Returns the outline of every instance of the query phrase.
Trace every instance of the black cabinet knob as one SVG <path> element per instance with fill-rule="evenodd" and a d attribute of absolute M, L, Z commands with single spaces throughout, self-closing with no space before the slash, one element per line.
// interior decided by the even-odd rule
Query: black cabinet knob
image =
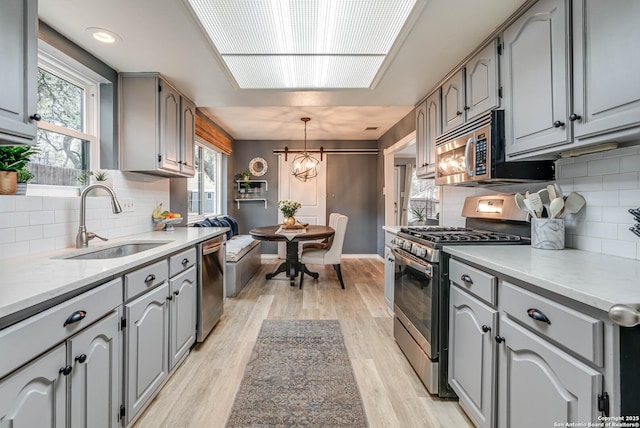
<path fill-rule="evenodd" d="M 29 115 L 29 119 L 36 122 L 41 120 L 42 119 L 41 115 L 40 115 L 36 113 L 30 116 Z"/>
<path fill-rule="evenodd" d="M 171 295 L 170 295 L 165 298 L 169 301 L 173 300 L 173 296 Z"/>
<path fill-rule="evenodd" d="M 481 327 L 483 332 L 486 333 L 491 331 L 491 327 L 487 326 L 488 325 L 484 325 Z"/>
<path fill-rule="evenodd" d="M 581 116 L 577 114 L 573 113 L 569 116 L 569 120 L 573 122 L 573 121 L 580 120 L 581 118 Z"/>
<path fill-rule="evenodd" d="M 495 341 L 500 344 L 501 343 L 505 342 L 506 339 L 504 337 L 500 336 L 495 336 Z"/>
<path fill-rule="evenodd" d="M 188 264 L 189 263 L 189 259 L 188 258 L 184 258 L 181 263 L 183 266 Z"/>
<path fill-rule="evenodd" d="M 61 368 L 60 367 L 59 373 L 65 375 L 63 376 L 68 376 L 71 372 L 72 371 L 72 367 L 68 365 Z"/>
<path fill-rule="evenodd" d="M 87 358 L 86 354 L 81 354 L 75 357 L 75 361 L 76 361 L 80 363 L 84 363 L 85 362 Z"/>
<path fill-rule="evenodd" d="M 462 112 L 461 111 L 457 111 L 456 114 L 458 116 L 462 115 Z"/>
<path fill-rule="evenodd" d="M 179 292 L 181 291 L 177 290 L 172 293 L 176 296 L 177 296 L 181 293 Z"/>
<path fill-rule="evenodd" d="M 153 274 L 149 274 L 145 279 L 144 282 L 147 283 L 154 281 L 156 278 L 157 277 Z"/>
<path fill-rule="evenodd" d="M 463 274 L 460 279 L 462 279 L 460 280 L 466 284 L 470 284 L 471 285 L 473 284 L 473 280 L 472 279 L 469 275 L 465 274 Z"/>
<path fill-rule="evenodd" d="M 66 326 L 80 321 L 85 318 L 85 317 L 87 313 L 85 312 L 87 311 L 79 310 L 70 315 L 65 321 L 63 325 L 63 327 L 67 327 Z"/>
<path fill-rule="evenodd" d="M 469 106 L 465 106 L 464 109 L 466 111 L 470 110 L 470 107 Z"/>
<path fill-rule="evenodd" d="M 553 124 L 554 127 L 557 128 L 565 126 L 565 123 L 560 121 L 555 121 Z"/>

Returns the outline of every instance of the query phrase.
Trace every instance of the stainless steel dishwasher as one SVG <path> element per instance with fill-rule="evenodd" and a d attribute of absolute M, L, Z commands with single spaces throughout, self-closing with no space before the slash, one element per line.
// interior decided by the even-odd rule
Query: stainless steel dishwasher
<path fill-rule="evenodd" d="M 226 248 L 225 241 L 226 235 L 223 234 L 197 245 L 199 246 L 199 252 L 200 280 L 198 285 L 197 338 L 198 343 L 204 341 L 207 336 L 213 328 L 220 318 L 223 312 L 224 288 L 224 273 L 226 257 Z"/>

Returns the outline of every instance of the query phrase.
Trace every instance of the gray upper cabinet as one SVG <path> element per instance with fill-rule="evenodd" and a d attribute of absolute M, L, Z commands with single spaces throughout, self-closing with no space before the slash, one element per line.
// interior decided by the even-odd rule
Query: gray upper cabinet
<path fill-rule="evenodd" d="M 419 178 L 430 178 L 434 176 L 435 172 L 435 139 L 442 131 L 441 104 L 441 91 L 439 89 L 427 98 L 416 113 L 418 122 L 416 130 L 417 146 L 417 168 L 416 173 Z M 418 114 L 423 115 L 418 120 Z M 420 132 L 419 127 L 423 127 Z"/>
<path fill-rule="evenodd" d="M 465 100 L 464 87 L 464 69 L 461 69 L 446 81 L 442 86 L 442 134 L 464 123 Z"/>
<path fill-rule="evenodd" d="M 471 59 L 465 66 L 465 96 L 466 102 L 464 108 L 466 113 L 465 120 L 468 121 L 490 110 L 499 106 L 498 85 L 498 76 L 497 41 L 493 41 Z"/>
<path fill-rule="evenodd" d="M 640 80 L 637 73 L 640 68 L 640 27 L 637 22 L 640 17 L 640 3 L 636 0 L 617 0 L 614 5 L 597 0 L 580 0 L 573 2 L 573 52 L 574 108 L 569 120 L 574 120 L 574 134 L 578 143 L 598 142 L 626 137 L 633 127 L 636 137 L 640 132 Z M 619 135 L 602 135 L 611 132 Z"/>
<path fill-rule="evenodd" d="M 195 171 L 193 156 L 195 133 L 195 104 L 185 97 L 157 73 L 122 73 L 120 77 L 120 135 L 121 169 L 127 171 L 145 172 L 170 177 L 193 176 Z"/>
<path fill-rule="evenodd" d="M 539 0 L 504 32 L 503 77 L 504 103 L 505 110 L 506 154 L 510 156 L 545 148 L 569 143 L 572 138 L 570 126 L 565 126 L 569 113 L 569 97 L 570 93 L 569 74 L 568 12 L 569 8 L 567 0 Z"/>
<path fill-rule="evenodd" d="M 561 351 L 515 323 L 503 315 L 500 319 L 500 335 L 504 339 L 499 346 L 500 360 L 499 411 L 499 428 L 552 426 L 559 421 L 563 423 L 577 423 L 598 422 L 597 396 L 602 393 L 603 382 L 602 375 L 598 372 Z"/>
<path fill-rule="evenodd" d="M 39 118 L 37 112 L 37 0 L 13 0 L 0 2 L 0 38 L 2 42 L 2 59 L 0 63 L 0 126 L 0 144 L 35 144 L 35 138 L 37 130 L 36 122 Z"/>

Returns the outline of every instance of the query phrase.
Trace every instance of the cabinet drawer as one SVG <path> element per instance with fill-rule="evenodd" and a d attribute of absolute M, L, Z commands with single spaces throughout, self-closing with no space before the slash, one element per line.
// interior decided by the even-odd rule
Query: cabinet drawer
<path fill-rule="evenodd" d="M 472 294 L 489 303 L 495 305 L 497 300 L 496 297 L 497 281 L 496 277 L 487 273 L 458 261 L 454 259 L 450 260 L 449 277 L 451 281 Z"/>
<path fill-rule="evenodd" d="M 597 319 L 541 296 L 535 294 L 507 282 L 503 282 L 501 289 L 501 308 L 508 314 L 536 332 L 551 339 L 570 350 L 599 366 L 603 367 L 603 333 L 604 329 L 603 322 Z M 544 316 L 549 321 L 533 319 L 534 316 L 541 318 Z"/>
<path fill-rule="evenodd" d="M 166 259 L 161 261 L 141 268 L 124 276 L 125 300 L 128 300 L 164 282 L 168 279 L 168 263 Z"/>
<path fill-rule="evenodd" d="M 387 232 L 389 231 L 385 232 L 385 246 L 390 247 L 394 246 L 392 244 L 393 239 L 396 238 L 397 235 L 395 233 Z"/>
<path fill-rule="evenodd" d="M 63 341 L 104 316 L 122 303 L 122 280 L 118 278 L 33 316 L 21 322 L 0 331 L 0 378 L 16 368 L 34 358 L 54 345 Z M 70 319 L 73 314 L 77 314 L 78 322 Z"/>
<path fill-rule="evenodd" d="M 186 270 L 190 267 L 194 265 L 197 257 L 196 248 L 192 248 L 172 256 L 169 259 L 169 276 L 172 277 Z"/>

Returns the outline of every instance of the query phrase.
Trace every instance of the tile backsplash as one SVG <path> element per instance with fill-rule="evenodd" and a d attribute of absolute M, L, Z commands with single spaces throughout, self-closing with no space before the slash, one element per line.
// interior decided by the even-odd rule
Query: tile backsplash
<path fill-rule="evenodd" d="M 561 186 L 564 194 L 575 191 L 583 195 L 587 202 L 585 208 L 577 214 L 566 216 L 566 246 L 584 250 L 640 260 L 640 238 L 628 229 L 636 222 L 627 209 L 640 207 L 640 146 L 632 146 L 624 148 L 572 158 L 564 158 L 556 161 L 556 171 L 557 181 Z M 460 188 L 446 185 L 441 193 L 442 224 L 453 226 L 464 226 L 464 219 L 460 214 L 465 196 L 536 191 L 544 186 L 541 182 L 535 184 L 502 186 L 487 188 Z"/>
<path fill-rule="evenodd" d="M 80 208 L 80 197 L 32 196 L 1 195 L 0 200 L 0 259 L 16 257 L 75 246 L 75 237 L 79 226 Z M 169 210 L 169 179 L 140 174 L 116 171 L 109 171 L 114 190 L 123 208 L 123 212 L 117 215 L 112 213 L 111 202 L 109 196 L 91 196 L 97 191 L 92 191 L 87 198 L 86 215 L 87 230 L 108 238 L 115 238 L 153 230 L 155 226 L 151 220 L 151 214 L 156 204 L 161 202 Z M 133 207 L 125 207 L 125 201 L 133 204 Z"/>

